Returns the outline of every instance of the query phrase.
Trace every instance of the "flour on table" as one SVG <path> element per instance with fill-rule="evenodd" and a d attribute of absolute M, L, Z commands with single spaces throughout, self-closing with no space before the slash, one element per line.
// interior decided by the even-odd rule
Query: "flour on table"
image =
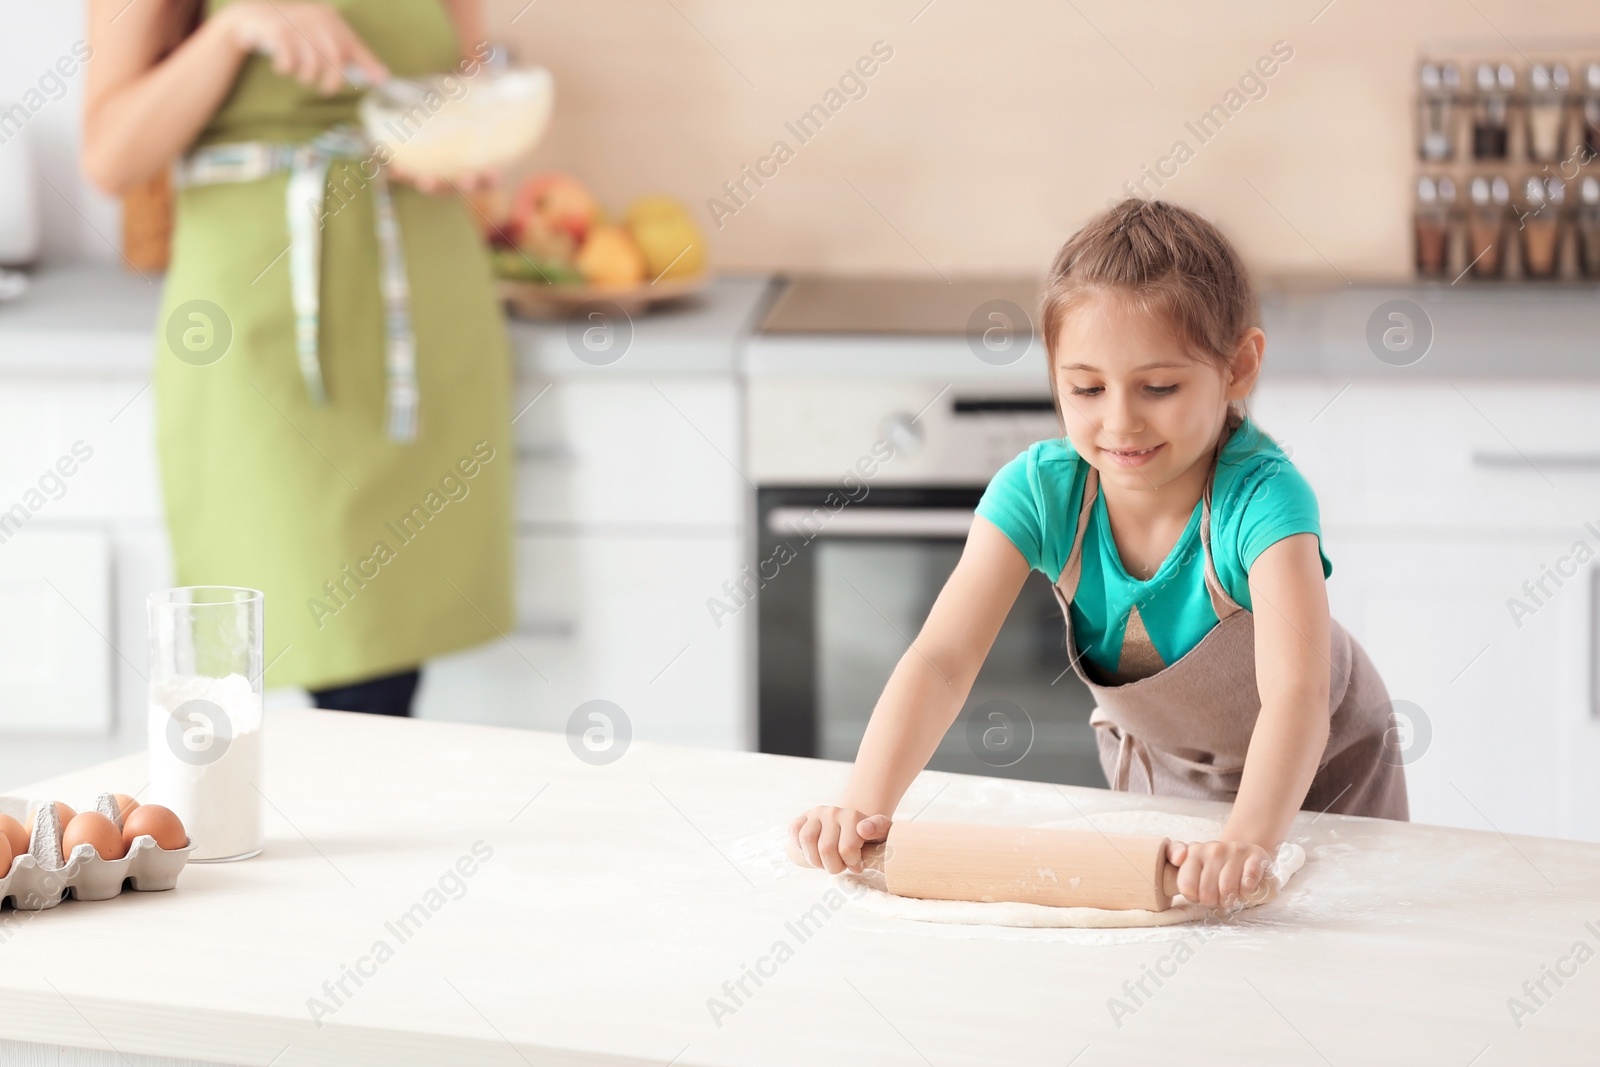
<path fill-rule="evenodd" d="M 847 871 L 834 876 L 846 889 L 846 896 L 857 908 L 889 917 L 935 923 L 1036 928 L 1127 928 L 1168 926 L 1202 920 L 1212 915 L 1214 909 L 1175 897 L 1173 907 L 1164 911 L 1099 909 L 1086 907 L 1060 907 L 1027 903 L 935 900 L 898 896 L 883 890 L 882 875 L 870 870 L 857 874 Z M 1223 825 L 1213 820 L 1151 811 L 1136 810 L 1096 814 L 1085 818 L 1039 824 L 1046 829 L 1096 830 L 1107 833 L 1157 835 L 1184 841 L 1212 841 L 1220 835 Z M 1285 886 L 1306 860 L 1300 845 L 1286 843 L 1280 848 L 1274 867 L 1280 886 Z"/>

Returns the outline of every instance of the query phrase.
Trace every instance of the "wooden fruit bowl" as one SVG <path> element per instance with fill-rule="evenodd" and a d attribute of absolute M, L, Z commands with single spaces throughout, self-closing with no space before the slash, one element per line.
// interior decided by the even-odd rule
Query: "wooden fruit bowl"
<path fill-rule="evenodd" d="M 599 301 L 614 304 L 630 317 L 659 305 L 692 297 L 703 291 L 708 281 L 706 274 L 691 277 L 668 279 L 621 288 L 576 284 L 556 284 L 515 279 L 500 279 L 500 295 L 509 311 L 517 317 L 539 319 L 566 318 Z"/>

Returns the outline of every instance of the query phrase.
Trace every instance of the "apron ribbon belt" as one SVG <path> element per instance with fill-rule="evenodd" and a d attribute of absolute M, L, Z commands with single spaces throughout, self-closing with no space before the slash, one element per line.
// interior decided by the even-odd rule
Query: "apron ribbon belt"
<path fill-rule="evenodd" d="M 329 167 L 334 160 L 369 159 L 374 148 L 356 127 L 342 126 L 331 128 L 305 144 L 246 142 L 219 144 L 192 151 L 176 167 L 176 184 L 180 187 L 257 180 L 281 171 L 288 171 L 286 211 L 290 241 L 288 248 L 297 358 L 309 398 L 316 405 L 327 403 L 319 351 L 321 239 Z M 408 279 L 388 184 L 381 167 L 373 166 L 372 183 L 385 315 L 388 437 L 399 442 L 416 439 L 419 399 Z"/>
<path fill-rule="evenodd" d="M 1155 792 L 1152 758 L 1149 747 L 1138 737 L 1116 723 L 1097 706 L 1090 716 L 1090 724 L 1097 729 L 1110 731 L 1117 741 L 1117 750 L 1109 788 L 1118 791 L 1128 791 L 1133 759 L 1137 757 L 1144 772 L 1147 790 Z M 1165 763 L 1179 765 L 1182 769 L 1202 778 L 1225 777 L 1242 772 L 1242 763 L 1236 768 L 1214 763 L 1204 763 L 1164 750 L 1161 755 Z"/>
<path fill-rule="evenodd" d="M 1143 744 L 1129 732 L 1119 727 L 1097 707 L 1090 717 L 1090 724 L 1098 730 L 1110 730 L 1117 739 L 1117 753 L 1109 788 L 1115 791 L 1128 791 L 1132 761 L 1136 754 L 1143 767 L 1148 790 L 1154 791 L 1153 769 L 1148 751 Z"/>

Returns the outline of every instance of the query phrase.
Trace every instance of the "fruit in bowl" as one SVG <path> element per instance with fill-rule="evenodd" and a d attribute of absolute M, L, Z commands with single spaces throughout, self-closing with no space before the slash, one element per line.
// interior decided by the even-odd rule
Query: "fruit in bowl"
<path fill-rule="evenodd" d="M 604 288 L 625 288 L 637 285 L 646 280 L 646 257 L 630 233 L 619 225 L 601 224 L 592 230 L 577 256 L 576 265 L 583 278 L 591 285 Z"/>
<path fill-rule="evenodd" d="M 677 282 L 691 281 L 704 273 L 706 266 L 704 239 L 681 203 L 665 196 L 645 196 L 634 201 L 619 221 L 611 221 L 598 199 L 582 182 L 567 173 L 551 172 L 528 177 L 511 198 L 508 217 L 493 223 L 489 236 L 496 247 L 495 268 L 502 278 L 559 285 L 585 284 L 594 288 L 627 289 L 670 279 Z"/>
<path fill-rule="evenodd" d="M 581 285 L 585 281 L 583 276 L 573 265 L 561 261 L 538 258 L 516 247 L 503 247 L 492 250 L 493 271 L 500 278 L 513 281 L 538 283 L 548 285 Z"/>
<path fill-rule="evenodd" d="M 531 177 L 496 203 L 498 210 L 485 212 L 495 271 L 502 280 L 501 295 L 513 312 L 535 318 L 576 314 L 597 300 L 607 301 L 630 313 L 689 297 L 704 285 L 706 258 L 704 238 L 681 203 L 663 195 L 637 198 L 619 218 L 609 216 L 597 197 L 576 177 L 553 171 Z"/>
<path fill-rule="evenodd" d="M 682 204 L 665 196 L 650 196 L 637 199 L 626 212 L 626 226 L 643 253 L 648 274 L 652 278 L 679 278 L 696 276 L 704 270 L 705 262 L 704 240 Z"/>
<path fill-rule="evenodd" d="M 602 213 L 599 203 L 590 191 L 577 179 L 562 173 L 547 173 L 534 176 L 523 183 L 518 190 L 512 210 L 512 225 L 518 236 L 529 227 L 567 236 L 576 246 L 583 243 L 591 226 L 600 220 Z"/>

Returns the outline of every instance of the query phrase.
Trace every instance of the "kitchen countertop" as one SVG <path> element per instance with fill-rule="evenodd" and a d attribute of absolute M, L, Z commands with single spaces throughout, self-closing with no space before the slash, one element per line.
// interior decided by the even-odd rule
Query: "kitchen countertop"
<path fill-rule="evenodd" d="M 595 366 L 578 357 L 584 350 L 580 334 L 590 326 L 586 320 L 540 321 L 509 318 L 509 332 L 520 370 L 555 377 L 579 375 L 704 373 L 728 376 L 736 372 L 739 352 L 768 298 L 772 279 L 764 275 L 730 275 L 714 278 L 701 295 L 636 315 L 612 328 L 634 330 L 631 344 L 616 362 Z"/>
<path fill-rule="evenodd" d="M 1265 381 L 1313 378 L 1419 383 L 1475 378 L 1550 381 L 1600 379 L 1600 290 L 1589 284 L 1284 284 L 1270 282 L 1262 287 L 1261 303 L 1268 344 Z M 1018 361 L 999 366 L 980 361 L 962 335 L 761 334 L 755 329 L 775 290 L 770 276 L 753 274 L 718 276 L 699 299 L 635 317 L 632 345 L 620 360 L 603 367 L 578 359 L 566 323 L 509 320 L 509 332 L 519 371 L 547 377 L 681 373 L 742 374 L 751 378 L 934 378 L 1044 391 L 1044 351 L 1038 339 Z M 113 265 L 78 265 L 35 271 L 29 293 L 0 306 L 0 374 L 94 373 L 147 377 L 160 296 L 160 275 L 144 279 Z M 1422 308 L 1434 335 L 1428 354 L 1410 365 L 1395 366 L 1377 359 L 1367 341 L 1368 323 L 1382 304 L 1405 299 Z"/>
<path fill-rule="evenodd" d="M 560 734 L 294 709 L 269 713 L 265 734 L 268 845 L 256 860 L 185 868 L 176 890 L 0 916 L 0 1038 L 102 1051 L 251 1064 L 825 1064 L 1314 1064 L 1590 1063 L 1600 1035 L 1593 1007 L 1600 962 L 1574 962 L 1574 945 L 1600 946 L 1600 845 L 1304 813 L 1289 835 L 1306 846 L 1309 862 L 1281 899 L 1227 926 L 1137 932 L 1129 943 L 1086 931 L 982 931 L 909 923 L 830 904 L 826 875 L 786 865 L 780 838 L 794 813 L 837 796 L 850 769 L 845 763 L 638 743 L 606 767 L 581 762 Z M 1224 805 L 927 772 L 911 788 L 903 810 L 929 819 L 1027 823 L 1140 806 L 1219 817 Z M 96 792 L 143 788 L 143 756 L 129 756 L 22 790 L 82 804 Z M 1547 966 L 1570 972 L 1519 1024 L 1507 1006 Z M 750 968 L 766 976 L 717 1023 L 707 1003 Z M 1135 1003 L 1125 987 L 1157 969 L 1167 977 Z M 393 923 L 419 904 L 425 916 L 401 940 Z M 801 938 L 794 921 L 818 904 L 821 919 Z M 333 1012 L 313 1023 L 314 997 Z"/>
<path fill-rule="evenodd" d="M 139 276 L 114 265 L 79 265 L 50 268 L 32 273 L 30 289 L 20 297 L 0 304 L 0 373 L 60 375 L 82 373 L 147 377 L 153 355 L 154 333 L 161 300 L 162 275 Z M 633 340 L 623 357 L 607 366 L 593 366 L 578 359 L 568 342 L 568 324 L 510 319 L 507 326 L 517 368 L 521 372 L 551 377 L 602 374 L 734 373 L 742 340 L 758 318 L 771 282 L 765 275 L 730 275 L 713 278 L 702 295 L 633 318 Z"/>
<path fill-rule="evenodd" d="M 1515 379 L 1523 381 L 1598 380 L 1600 371 L 1600 288 L 1576 284 L 1338 284 L 1267 283 L 1260 290 L 1262 324 L 1267 336 L 1267 356 L 1261 376 L 1266 381 L 1315 378 L 1421 383 L 1466 379 Z M 968 338 L 959 332 L 939 336 L 874 333 L 779 333 L 757 333 L 746 346 L 741 366 L 751 378 L 925 378 L 1046 391 L 1045 348 L 1038 337 L 1014 362 L 996 366 L 980 358 Z M 1367 338 L 1373 321 L 1378 335 L 1392 323 L 1385 305 L 1404 300 L 1422 311 L 1417 330 L 1432 332 L 1425 354 L 1406 364 L 1409 353 L 1380 360 Z M 946 317 L 959 322 L 977 306 L 962 306 Z M 925 283 L 932 294 L 945 287 L 936 280 Z M 1036 307 L 1023 308 L 1032 317 Z"/>
<path fill-rule="evenodd" d="M 153 355 L 154 329 L 161 299 L 162 275 L 138 275 L 116 266 L 82 265 L 51 268 L 30 272 L 30 288 L 18 298 L 0 303 L 0 372 L 72 375 L 84 372 L 147 377 Z"/>

